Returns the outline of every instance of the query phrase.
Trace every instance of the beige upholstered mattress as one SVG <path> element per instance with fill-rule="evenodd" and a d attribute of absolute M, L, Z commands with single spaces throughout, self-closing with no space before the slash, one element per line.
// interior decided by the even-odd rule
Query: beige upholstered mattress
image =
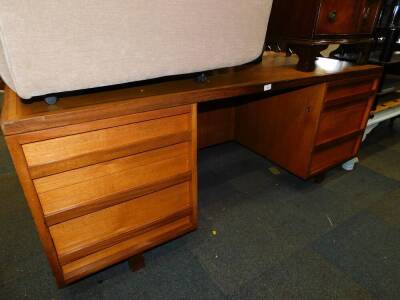
<path fill-rule="evenodd" d="M 78 0 L 0 0 L 0 74 L 4 81 L 23 98 L 130 82 L 165 76 L 197 72 L 243 64 L 255 59 L 261 54 L 273 0 Z"/>

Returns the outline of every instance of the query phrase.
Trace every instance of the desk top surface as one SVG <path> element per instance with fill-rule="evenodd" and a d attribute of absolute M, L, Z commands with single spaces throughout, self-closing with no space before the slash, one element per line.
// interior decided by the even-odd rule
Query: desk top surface
<path fill-rule="evenodd" d="M 374 65 L 353 65 L 347 62 L 324 58 L 318 58 L 316 70 L 312 72 L 302 72 L 295 69 L 297 62 L 297 56 L 287 57 L 283 54 L 265 53 L 262 62 L 213 71 L 207 74 L 208 80 L 204 83 L 200 83 L 195 80 L 193 75 L 159 80 L 154 80 L 127 85 L 60 96 L 56 105 L 48 105 L 41 99 L 25 105 L 15 93 L 7 88 L 2 111 L 2 124 L 3 134 L 8 135 L 57 127 L 121 115 L 202 102 L 260 93 L 268 93 L 341 79 L 349 78 L 357 74 L 380 75 L 382 68 Z"/>

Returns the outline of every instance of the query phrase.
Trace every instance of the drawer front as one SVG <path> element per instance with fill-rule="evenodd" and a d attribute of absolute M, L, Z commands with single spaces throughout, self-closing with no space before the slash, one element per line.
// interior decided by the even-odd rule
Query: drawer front
<path fill-rule="evenodd" d="M 366 100 L 353 102 L 345 105 L 336 106 L 326 110 L 321 114 L 319 127 L 316 140 L 316 144 L 319 145 L 354 133 L 363 129 L 364 123 L 369 106 L 369 99 L 364 99 Z"/>
<path fill-rule="evenodd" d="M 195 229 L 197 225 L 197 105 L 186 105 L 177 107 L 117 116 L 107 119 L 101 118 L 94 121 L 37 131 L 25 132 L 12 139 L 19 174 L 25 178 L 22 182 L 31 209 L 48 257 L 59 285 L 63 286 L 95 272 L 145 251 Z"/>
<path fill-rule="evenodd" d="M 107 248 L 131 238 L 137 237 L 149 231 L 158 229 L 170 223 L 185 217 L 191 216 L 193 209 L 190 194 L 190 182 L 188 181 L 162 190 L 157 192 L 134 199 L 102 210 L 55 225 L 50 227 L 50 231 L 54 241 L 59 257 L 60 263 L 64 265 L 93 253 Z"/>
<path fill-rule="evenodd" d="M 314 175 L 321 171 L 334 166 L 344 161 L 353 157 L 358 152 L 357 146 L 361 137 L 357 137 L 339 143 L 333 146 L 325 147 L 318 150 L 315 150 L 312 157 L 310 171 L 311 175 Z"/>
<path fill-rule="evenodd" d="M 37 179 L 34 182 L 44 213 L 46 221 L 50 225 L 61 222 L 113 205 L 117 204 L 165 187 L 187 179 L 191 177 L 190 153 L 191 147 L 189 143 L 183 143 L 118 159 Z"/>
<path fill-rule="evenodd" d="M 182 234 L 194 229 L 194 227 L 190 217 L 186 217 L 176 221 L 159 228 L 159 229 L 149 231 L 138 236 L 127 240 L 105 249 L 94 253 L 77 260 L 66 265 L 62 266 L 64 277 L 66 282 L 69 283 L 102 269 L 103 268 L 131 257 L 146 250 L 157 241 L 161 243 L 175 238 Z"/>
<path fill-rule="evenodd" d="M 150 150 L 189 140 L 191 132 L 191 119 L 190 114 L 181 114 L 127 125 L 98 130 L 42 141 L 32 143 L 24 145 L 23 148 L 32 178 L 38 178 L 59 173 L 93 164 Z"/>
<path fill-rule="evenodd" d="M 326 105 L 332 105 L 344 103 L 352 100 L 351 98 L 363 97 L 367 97 L 372 94 L 375 90 L 375 79 L 369 78 L 363 78 L 365 79 L 360 79 L 340 81 L 332 82 L 328 86 L 327 94 L 325 100 Z"/>
<path fill-rule="evenodd" d="M 359 16 L 360 12 L 360 0 L 322 0 L 319 13 L 316 30 L 316 34 L 325 35 L 350 34 L 357 33 Z"/>
<path fill-rule="evenodd" d="M 360 19 L 359 33 L 372 34 L 376 23 L 378 18 L 382 0 L 363 0 L 364 3 L 361 14 Z"/>

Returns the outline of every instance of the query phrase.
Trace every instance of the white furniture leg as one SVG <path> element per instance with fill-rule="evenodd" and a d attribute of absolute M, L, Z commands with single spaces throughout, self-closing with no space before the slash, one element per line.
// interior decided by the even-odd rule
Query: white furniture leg
<path fill-rule="evenodd" d="M 343 164 L 342 163 L 342 168 L 347 171 L 351 171 L 353 170 L 355 166 L 359 161 L 358 157 L 356 157 L 348 161 Z"/>
<path fill-rule="evenodd" d="M 364 142 L 368 135 L 372 132 L 373 128 L 374 129 L 382 122 L 389 119 L 396 117 L 400 115 L 400 106 L 385 110 L 375 114 L 373 118 L 368 121 L 366 129 L 363 138 Z M 342 168 L 347 171 L 352 171 L 354 168 L 355 164 L 359 162 L 359 159 L 356 157 L 346 162 L 342 165 Z"/>

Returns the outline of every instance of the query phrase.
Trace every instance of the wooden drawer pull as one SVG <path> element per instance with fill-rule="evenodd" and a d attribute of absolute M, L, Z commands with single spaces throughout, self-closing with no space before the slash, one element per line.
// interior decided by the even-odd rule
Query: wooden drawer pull
<path fill-rule="evenodd" d="M 80 244 L 66 252 L 59 255 L 59 260 L 62 265 L 65 265 L 83 257 L 102 250 L 109 247 L 140 235 L 157 228 L 161 227 L 185 217 L 192 215 L 192 209 L 193 208 L 189 207 L 165 217 L 134 229 L 128 230 L 110 236 L 106 239 L 94 241 L 85 245 Z"/>
<path fill-rule="evenodd" d="M 191 170 L 182 174 L 179 174 L 168 179 L 147 185 L 136 187 L 130 190 L 125 191 L 93 200 L 73 207 L 69 207 L 51 214 L 45 215 L 45 220 L 47 225 L 50 226 L 76 218 L 111 206 L 119 204 L 123 202 L 129 201 L 142 196 L 165 189 L 172 186 L 191 180 L 192 175 Z"/>
<path fill-rule="evenodd" d="M 112 149 L 103 150 L 80 155 L 66 159 L 42 165 L 32 166 L 28 169 L 32 178 L 35 179 L 56 174 L 75 169 L 111 160 L 136 154 L 143 152 L 168 146 L 191 140 L 191 133 L 187 131 L 178 133 L 172 134 L 163 137 L 159 137 L 129 144 Z"/>
<path fill-rule="evenodd" d="M 337 11 L 335 10 L 331 11 L 330 11 L 328 15 L 328 18 L 330 22 L 335 22 L 337 19 Z"/>

